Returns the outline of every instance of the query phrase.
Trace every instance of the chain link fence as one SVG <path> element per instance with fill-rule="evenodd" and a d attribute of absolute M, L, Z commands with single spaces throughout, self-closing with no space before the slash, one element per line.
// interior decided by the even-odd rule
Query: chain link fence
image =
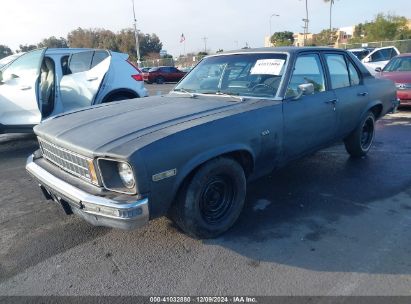
<path fill-rule="evenodd" d="M 205 57 L 206 56 L 181 56 L 176 59 L 172 58 L 163 58 L 159 59 L 147 60 L 141 62 L 140 65 L 141 68 L 149 67 L 170 66 L 174 66 L 180 68 L 188 68 L 193 66 L 197 64 L 201 59 Z"/>
<path fill-rule="evenodd" d="M 411 52 L 411 39 L 406 40 L 385 41 L 373 42 L 360 43 L 344 44 L 340 44 L 339 47 L 346 49 L 358 48 L 367 47 L 372 47 L 377 48 L 389 46 L 395 46 L 400 52 L 401 53 L 407 53 Z"/>

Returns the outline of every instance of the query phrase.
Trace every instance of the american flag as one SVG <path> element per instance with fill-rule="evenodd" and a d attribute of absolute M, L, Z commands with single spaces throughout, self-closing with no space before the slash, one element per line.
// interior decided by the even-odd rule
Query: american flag
<path fill-rule="evenodd" d="M 180 39 L 180 43 L 183 43 L 185 41 L 185 37 L 183 33 L 182 32 Z"/>

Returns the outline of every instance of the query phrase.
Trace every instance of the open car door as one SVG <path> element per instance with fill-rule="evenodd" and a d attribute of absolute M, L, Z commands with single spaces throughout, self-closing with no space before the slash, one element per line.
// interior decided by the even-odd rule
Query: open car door
<path fill-rule="evenodd" d="M 69 59 L 67 70 L 60 83 L 60 91 L 62 106 L 64 112 L 83 107 L 89 106 L 93 104 L 105 76 L 110 67 L 111 59 L 110 53 L 108 51 L 100 50 L 90 50 L 72 54 Z"/>
<path fill-rule="evenodd" d="M 46 49 L 38 49 L 22 55 L 10 64 L 4 67 L 0 72 L 0 131 L 9 131 L 14 132 L 30 130 L 32 127 L 40 122 L 42 118 L 41 109 L 41 103 L 39 93 L 40 70 Z"/>

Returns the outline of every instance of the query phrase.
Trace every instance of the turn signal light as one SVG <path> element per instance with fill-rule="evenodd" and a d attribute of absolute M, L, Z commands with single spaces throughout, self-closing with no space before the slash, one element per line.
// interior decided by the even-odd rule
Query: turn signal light
<path fill-rule="evenodd" d="M 98 184 L 98 181 L 96 172 L 93 160 L 88 160 L 88 163 L 90 175 L 91 180 L 93 184 Z"/>

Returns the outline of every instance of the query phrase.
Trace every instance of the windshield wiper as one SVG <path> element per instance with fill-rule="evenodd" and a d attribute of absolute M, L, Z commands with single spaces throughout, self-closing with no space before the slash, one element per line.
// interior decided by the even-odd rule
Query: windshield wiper
<path fill-rule="evenodd" d="M 198 96 L 198 95 L 192 92 L 187 91 L 186 89 L 179 88 L 177 89 L 172 90 L 175 92 L 179 92 L 190 95 L 191 98 L 194 98 Z"/>
<path fill-rule="evenodd" d="M 235 95 L 228 93 L 219 91 L 219 92 L 214 93 L 219 96 L 230 97 L 234 99 L 236 99 L 242 102 L 243 101 L 245 101 L 245 98 L 241 96 Z"/>

